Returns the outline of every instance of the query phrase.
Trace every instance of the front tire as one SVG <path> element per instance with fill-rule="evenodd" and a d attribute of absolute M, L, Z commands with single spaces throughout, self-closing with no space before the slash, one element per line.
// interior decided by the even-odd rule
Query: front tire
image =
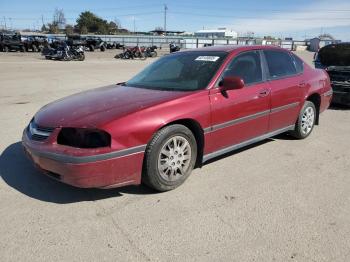
<path fill-rule="evenodd" d="M 142 182 L 148 186 L 158 191 L 168 191 L 176 188 L 182 184 L 188 177 L 194 168 L 197 156 L 197 144 L 192 132 L 186 127 L 182 125 L 176 124 L 162 129 L 155 134 L 146 149 L 142 178 Z"/>
<path fill-rule="evenodd" d="M 294 131 L 291 132 L 291 135 L 298 139 L 303 139 L 309 136 L 311 133 L 314 127 L 316 120 L 317 113 L 315 105 L 310 101 L 306 101 L 299 114 L 298 120 L 297 120 Z"/>

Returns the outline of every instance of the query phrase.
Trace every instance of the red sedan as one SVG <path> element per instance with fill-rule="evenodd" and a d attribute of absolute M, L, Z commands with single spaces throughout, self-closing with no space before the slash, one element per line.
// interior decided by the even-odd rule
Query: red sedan
<path fill-rule="evenodd" d="M 291 52 L 276 47 L 264 46 L 250 46 L 238 47 L 227 46 L 223 47 L 211 47 L 175 53 L 162 57 L 127 82 L 100 88 L 73 95 L 49 104 L 39 110 L 23 133 L 23 145 L 27 154 L 44 173 L 62 182 L 79 187 L 90 187 L 107 188 L 144 183 L 162 192 L 176 188 L 184 182 L 195 167 L 199 167 L 208 160 L 228 152 L 285 132 L 289 133 L 299 139 L 305 138 L 312 132 L 314 125 L 319 123 L 319 114 L 328 108 L 332 95 L 329 77 L 325 71 L 312 68 Z"/>

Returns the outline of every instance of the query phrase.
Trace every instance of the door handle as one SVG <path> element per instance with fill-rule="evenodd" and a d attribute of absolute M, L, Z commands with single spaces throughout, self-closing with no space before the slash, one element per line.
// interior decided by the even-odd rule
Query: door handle
<path fill-rule="evenodd" d="M 306 87 L 306 83 L 307 82 L 303 81 L 299 83 L 299 87 L 301 88 Z"/>
<path fill-rule="evenodd" d="M 269 89 L 264 89 L 265 90 L 261 90 L 259 93 L 259 97 L 264 97 L 268 95 L 269 95 L 270 91 Z"/>

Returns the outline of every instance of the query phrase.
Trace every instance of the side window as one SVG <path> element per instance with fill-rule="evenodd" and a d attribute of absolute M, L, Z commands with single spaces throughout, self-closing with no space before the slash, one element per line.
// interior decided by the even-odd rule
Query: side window
<path fill-rule="evenodd" d="M 292 55 L 293 58 L 294 62 L 293 60 L 296 70 L 296 71 L 298 74 L 303 72 L 304 68 L 304 62 L 297 56 L 293 54 Z"/>
<path fill-rule="evenodd" d="M 269 50 L 265 50 L 264 52 L 268 67 L 270 75 L 271 78 L 274 79 L 292 75 L 296 74 L 296 69 L 293 62 L 291 57 L 287 52 L 281 51 Z"/>
<path fill-rule="evenodd" d="M 262 80 L 262 73 L 260 55 L 258 51 L 248 51 L 250 52 L 245 52 L 235 57 L 225 70 L 222 77 L 232 76 L 236 76 L 242 78 L 247 85 L 254 83 L 261 82 Z"/>

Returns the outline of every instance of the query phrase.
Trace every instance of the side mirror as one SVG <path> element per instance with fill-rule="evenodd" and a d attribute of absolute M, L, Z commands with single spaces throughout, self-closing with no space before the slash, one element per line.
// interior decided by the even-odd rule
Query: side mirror
<path fill-rule="evenodd" d="M 222 91 L 233 90 L 237 89 L 241 89 L 245 86 L 244 81 L 242 78 L 233 76 L 234 77 L 230 76 L 231 77 L 226 77 L 222 80 L 220 81 L 219 86 L 221 90 Z"/>

